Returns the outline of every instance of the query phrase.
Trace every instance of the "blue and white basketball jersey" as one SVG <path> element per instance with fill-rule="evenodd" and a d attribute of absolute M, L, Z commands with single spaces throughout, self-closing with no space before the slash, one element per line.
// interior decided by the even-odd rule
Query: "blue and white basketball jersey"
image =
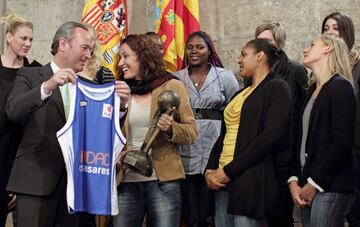
<path fill-rule="evenodd" d="M 118 214 L 116 175 L 116 161 L 125 144 L 125 139 L 120 130 L 119 119 L 120 98 L 115 93 L 114 83 L 110 83 L 102 85 L 91 84 L 78 79 L 76 85 L 68 84 L 69 88 L 70 104 L 68 120 L 63 128 L 57 132 L 57 137 L 60 144 L 65 162 L 67 173 L 67 203 L 70 212 L 87 212 L 93 214 L 114 215 Z"/>

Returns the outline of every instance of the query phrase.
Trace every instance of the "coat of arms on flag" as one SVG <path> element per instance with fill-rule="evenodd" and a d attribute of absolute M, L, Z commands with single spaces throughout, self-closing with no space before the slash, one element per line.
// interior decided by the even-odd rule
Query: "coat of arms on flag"
<path fill-rule="evenodd" d="M 127 23 L 126 4 L 126 0 L 86 0 L 84 8 L 82 14 L 82 22 L 89 24 L 93 26 L 97 32 L 98 39 L 101 45 L 102 52 L 105 60 L 103 65 L 108 68 L 111 69 L 115 76 L 117 73 L 116 67 L 118 60 L 118 55 L 120 42 L 127 34 Z"/>

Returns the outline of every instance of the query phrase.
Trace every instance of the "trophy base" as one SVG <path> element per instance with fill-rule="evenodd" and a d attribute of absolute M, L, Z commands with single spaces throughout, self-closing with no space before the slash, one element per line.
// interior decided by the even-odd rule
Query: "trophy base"
<path fill-rule="evenodd" d="M 142 151 L 140 150 L 136 150 L 134 151 L 130 151 L 125 157 L 123 161 L 123 162 L 127 164 L 130 169 L 138 173 L 147 177 L 151 176 L 153 172 L 153 165 L 152 161 L 148 155 Z"/>

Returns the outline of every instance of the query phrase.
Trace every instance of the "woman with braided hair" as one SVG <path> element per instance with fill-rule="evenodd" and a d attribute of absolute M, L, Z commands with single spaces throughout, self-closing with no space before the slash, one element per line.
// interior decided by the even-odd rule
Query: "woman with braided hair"
<path fill-rule="evenodd" d="M 239 88 L 238 83 L 233 73 L 229 70 L 225 69 L 219 58 L 212 41 L 209 35 L 201 31 L 191 33 L 187 40 L 185 50 L 184 65 L 183 69 L 174 74 L 185 84 L 190 98 L 190 102 L 195 116 L 198 132 L 198 139 L 193 145 L 182 145 L 180 149 L 181 156 L 186 176 L 186 179 L 181 183 L 183 214 L 185 221 L 185 225 L 194 227 L 211 226 L 211 201 L 203 174 L 208 160 L 211 149 L 220 134 L 222 116 L 222 112 L 232 96 Z"/>

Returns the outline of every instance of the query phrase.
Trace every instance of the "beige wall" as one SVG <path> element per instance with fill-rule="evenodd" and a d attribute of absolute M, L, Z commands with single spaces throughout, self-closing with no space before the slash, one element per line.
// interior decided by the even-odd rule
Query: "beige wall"
<path fill-rule="evenodd" d="M 360 0 L 247 0 L 199 0 L 200 4 L 200 15 L 201 29 L 209 33 L 216 42 L 219 54 L 225 65 L 237 74 L 238 68 L 236 60 L 239 55 L 242 45 L 248 40 L 253 38 L 254 30 L 257 25 L 265 20 L 276 20 L 281 22 L 286 29 L 288 38 L 285 49 L 290 57 L 298 60 L 302 60 L 302 50 L 309 44 L 311 39 L 320 33 L 320 28 L 323 17 L 334 10 L 341 10 L 351 16 L 355 25 L 356 35 L 358 46 L 360 42 Z M 58 26 L 64 22 L 70 20 L 80 20 L 83 4 L 83 0 L 7 0 L 6 9 L 7 13 L 17 13 L 33 21 L 35 28 L 34 36 L 35 40 L 31 51 L 30 56 L 39 60 L 43 63 L 47 62 L 51 59 L 50 50 L 50 46 L 51 40 Z M 152 20 L 152 11 L 155 0 L 127 0 L 128 6 L 129 33 L 142 33 L 153 29 Z"/>

